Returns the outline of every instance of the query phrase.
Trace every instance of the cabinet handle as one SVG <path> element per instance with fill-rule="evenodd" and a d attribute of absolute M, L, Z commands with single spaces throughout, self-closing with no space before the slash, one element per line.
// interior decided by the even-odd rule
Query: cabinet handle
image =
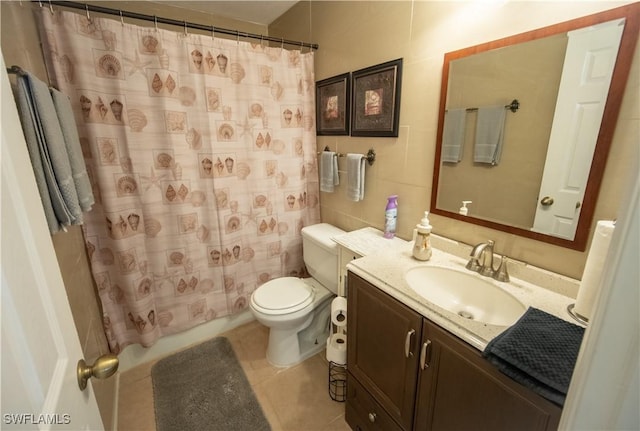
<path fill-rule="evenodd" d="M 430 353 L 431 340 L 426 339 L 428 340 L 422 345 L 420 357 L 420 368 L 423 370 L 431 365 L 427 362 L 427 355 L 428 351 Z"/>
<path fill-rule="evenodd" d="M 374 423 L 376 419 L 376 414 L 372 412 L 371 411 L 368 415 L 369 421 L 372 423 Z"/>
<path fill-rule="evenodd" d="M 415 334 L 415 330 L 411 329 L 407 334 L 405 340 L 405 357 L 408 358 L 414 354 L 410 351 L 411 343 L 411 339 L 414 334 Z"/>

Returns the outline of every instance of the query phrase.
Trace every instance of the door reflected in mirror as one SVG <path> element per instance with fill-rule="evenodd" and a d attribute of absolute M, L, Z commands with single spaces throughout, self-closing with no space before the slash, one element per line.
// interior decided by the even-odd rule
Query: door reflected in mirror
<path fill-rule="evenodd" d="M 638 3 L 485 44 L 445 54 L 431 209 L 434 213 L 579 250 L 585 250 L 600 184 L 638 34 Z M 493 122 L 488 114 L 491 107 L 507 107 L 514 98 L 520 102 L 519 110 L 504 109 L 502 122 Z M 491 136 L 502 134 L 495 147 L 486 147 L 487 127 Z M 471 201 L 466 217 L 457 213 L 463 201 Z M 497 158 L 483 158 L 483 148 L 488 148 Z"/>

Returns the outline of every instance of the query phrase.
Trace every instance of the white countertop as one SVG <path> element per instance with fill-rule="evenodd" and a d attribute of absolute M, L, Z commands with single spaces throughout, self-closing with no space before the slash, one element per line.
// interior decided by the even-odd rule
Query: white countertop
<path fill-rule="evenodd" d="M 459 270 L 493 283 L 511 294 L 526 306 L 534 307 L 572 323 L 578 324 L 566 311 L 568 305 L 574 303 L 574 299 L 514 277 L 508 282 L 499 282 L 465 269 L 466 260 L 434 248 L 430 261 L 422 262 L 412 258 L 412 243 L 400 240 L 393 243 L 379 235 L 381 240 L 387 243 L 370 242 L 368 247 L 361 246 L 360 250 L 369 252 L 363 253 L 353 250 L 365 256 L 352 261 L 346 266 L 349 270 L 368 281 L 428 319 L 480 350 L 484 350 L 489 341 L 505 330 L 508 326 L 497 326 L 466 319 L 437 306 L 413 291 L 404 279 L 405 271 L 417 266 L 440 266 Z M 335 237 L 336 242 L 347 247 L 348 239 Z M 357 244 L 361 235 L 350 233 Z M 360 230 L 370 239 L 373 233 Z"/>
<path fill-rule="evenodd" d="M 361 229 L 349 232 L 332 237 L 332 240 L 344 247 L 362 256 L 365 256 L 383 251 L 396 250 L 403 250 L 407 245 L 407 241 L 397 237 L 389 239 L 384 237 L 382 231 L 372 227 L 366 227 Z"/>

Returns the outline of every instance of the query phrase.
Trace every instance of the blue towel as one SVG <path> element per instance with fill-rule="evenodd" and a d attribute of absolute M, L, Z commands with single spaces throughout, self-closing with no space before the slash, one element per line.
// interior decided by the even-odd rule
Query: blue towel
<path fill-rule="evenodd" d="M 70 101 L 68 97 L 57 90 L 52 88 L 50 91 L 64 138 L 65 146 L 71 169 L 72 175 L 80 206 L 82 211 L 89 211 L 95 202 L 91 184 L 88 176 L 79 138 L 77 128 Z"/>
<path fill-rule="evenodd" d="M 506 110 L 503 104 L 499 106 L 481 107 L 478 110 L 476 129 L 476 136 L 474 150 L 474 162 L 481 163 L 487 163 L 493 165 L 497 165 L 500 161 L 503 145 Z"/>
<path fill-rule="evenodd" d="M 562 406 L 564 403 L 584 334 L 584 328 L 566 321 L 535 308 L 529 308 L 521 318 L 511 327 L 491 341 L 482 354 L 503 373 L 555 403 Z"/>
<path fill-rule="evenodd" d="M 465 137 L 466 109 L 449 109 L 445 114 L 444 121 L 441 154 L 441 158 L 442 162 L 458 163 L 462 160 L 463 152 L 463 146 Z"/>
<path fill-rule="evenodd" d="M 34 171 L 43 203 L 50 232 L 54 233 L 69 225 L 82 223 L 82 212 L 73 178 L 71 165 L 65 142 L 64 136 L 52 97 L 47 85 L 28 73 L 23 73 L 17 77 L 17 99 L 18 109 Z M 46 190 L 41 186 L 46 185 Z"/>
<path fill-rule="evenodd" d="M 328 151 L 324 151 L 321 153 L 320 166 L 320 190 L 323 192 L 334 192 L 335 186 L 339 184 L 339 179 L 337 159 L 337 154 L 334 152 Z"/>

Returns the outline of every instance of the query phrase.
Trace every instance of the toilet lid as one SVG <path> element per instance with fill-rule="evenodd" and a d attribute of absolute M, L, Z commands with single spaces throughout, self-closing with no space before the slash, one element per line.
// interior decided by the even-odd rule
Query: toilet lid
<path fill-rule="evenodd" d="M 310 304 L 313 300 L 313 291 L 311 287 L 302 281 L 302 279 L 294 277 L 282 277 L 267 282 L 254 291 L 252 298 L 253 302 L 258 306 L 267 310 L 279 310 L 289 312 L 293 312 L 301 309 Z"/>

